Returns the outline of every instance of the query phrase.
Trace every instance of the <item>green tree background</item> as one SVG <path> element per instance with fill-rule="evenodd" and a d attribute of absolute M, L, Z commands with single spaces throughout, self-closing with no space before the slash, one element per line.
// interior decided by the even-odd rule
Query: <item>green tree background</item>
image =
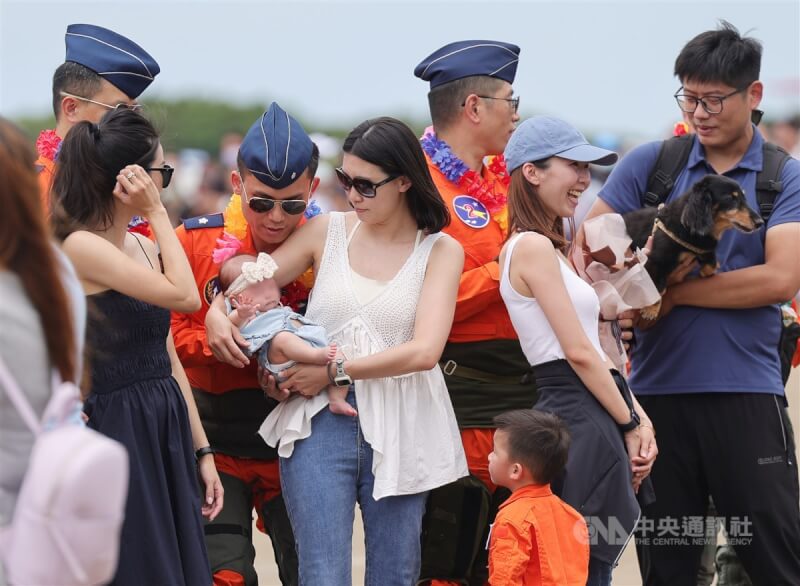
<path fill-rule="evenodd" d="M 236 132 L 244 135 L 252 124 L 268 108 L 268 103 L 258 104 L 235 105 L 221 101 L 191 99 L 169 100 L 146 100 L 144 113 L 159 129 L 165 150 L 174 152 L 187 148 L 203 149 L 213 157 L 218 156 L 221 137 L 227 133 Z M 55 127 L 55 121 L 52 115 L 18 118 L 15 121 L 33 141 L 41 130 Z M 337 138 L 344 138 L 353 126 L 323 128 L 309 124 L 300 117 L 300 121 L 309 132 L 321 132 Z M 425 127 L 424 121 L 410 124 L 416 132 L 421 132 Z"/>

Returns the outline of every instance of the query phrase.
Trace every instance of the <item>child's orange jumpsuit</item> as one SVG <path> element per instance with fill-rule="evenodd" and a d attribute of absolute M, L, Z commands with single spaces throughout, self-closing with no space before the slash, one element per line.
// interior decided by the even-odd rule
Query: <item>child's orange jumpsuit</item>
<path fill-rule="evenodd" d="M 491 530 L 489 550 L 489 582 L 491 586 L 585 586 L 588 577 L 589 549 L 588 529 L 584 518 L 573 508 L 553 494 L 549 485 L 531 485 L 518 489 L 501 505 Z"/>

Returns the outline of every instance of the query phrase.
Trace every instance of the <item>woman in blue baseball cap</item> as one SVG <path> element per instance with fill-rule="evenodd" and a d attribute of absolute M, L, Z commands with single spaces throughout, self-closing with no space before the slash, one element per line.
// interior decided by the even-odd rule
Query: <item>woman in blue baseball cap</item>
<path fill-rule="evenodd" d="M 572 441 L 565 475 L 553 484 L 553 491 L 588 519 L 591 537 L 588 585 L 610 585 L 611 572 L 634 529 L 641 512 L 635 494 L 651 467 L 657 451 L 651 422 L 628 389 L 623 377 L 610 367 L 599 341 L 599 300 L 593 288 L 578 276 L 566 255 L 569 245 L 564 234 L 564 218 L 571 220 L 580 197 L 590 184 L 589 164 L 609 165 L 617 161 L 616 153 L 591 145 L 578 130 L 558 118 L 539 116 L 524 121 L 513 134 L 504 152 L 511 179 L 508 195 L 509 237 L 500 255 L 501 275 L 500 291 L 536 380 L 540 397 L 535 408 L 559 415 L 569 425 Z"/>

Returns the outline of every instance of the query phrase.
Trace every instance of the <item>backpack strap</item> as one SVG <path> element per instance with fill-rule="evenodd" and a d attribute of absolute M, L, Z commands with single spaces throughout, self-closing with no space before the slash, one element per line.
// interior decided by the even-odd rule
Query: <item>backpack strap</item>
<path fill-rule="evenodd" d="M 783 188 L 781 177 L 784 165 L 790 156 L 785 150 L 774 144 L 764 141 L 763 148 L 763 163 L 762 170 L 756 175 L 756 193 L 760 214 L 766 224 L 773 210 L 775 201 Z"/>
<path fill-rule="evenodd" d="M 647 207 L 657 207 L 666 201 L 674 186 L 676 177 L 685 166 L 691 151 L 694 136 L 690 134 L 669 138 L 663 141 L 657 160 L 648 177 L 647 188 L 643 198 L 643 205 Z"/>
<path fill-rule="evenodd" d="M 7 395 L 23 420 L 35 436 L 40 432 L 40 425 L 39 420 L 29 402 L 13 378 L 1 356 L 0 358 L 0 383 L 5 389 Z"/>

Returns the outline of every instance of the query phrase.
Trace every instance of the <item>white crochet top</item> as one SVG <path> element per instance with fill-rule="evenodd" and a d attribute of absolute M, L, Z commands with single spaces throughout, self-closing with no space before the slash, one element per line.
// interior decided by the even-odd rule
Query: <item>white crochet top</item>
<path fill-rule="evenodd" d="M 469 474 L 457 424 L 441 370 L 437 364 L 432 370 L 393 377 L 354 381 L 361 431 L 373 450 L 374 498 L 423 492 L 451 482 Z M 431 250 L 438 238 L 450 238 L 443 233 L 431 234 L 424 238 L 409 256 L 403 266 L 379 295 L 363 305 L 358 302 L 351 281 L 344 213 L 332 212 L 323 254 L 306 314 L 307 318 L 325 328 L 329 336 L 351 358 L 369 356 L 413 339 L 416 311 Z"/>

